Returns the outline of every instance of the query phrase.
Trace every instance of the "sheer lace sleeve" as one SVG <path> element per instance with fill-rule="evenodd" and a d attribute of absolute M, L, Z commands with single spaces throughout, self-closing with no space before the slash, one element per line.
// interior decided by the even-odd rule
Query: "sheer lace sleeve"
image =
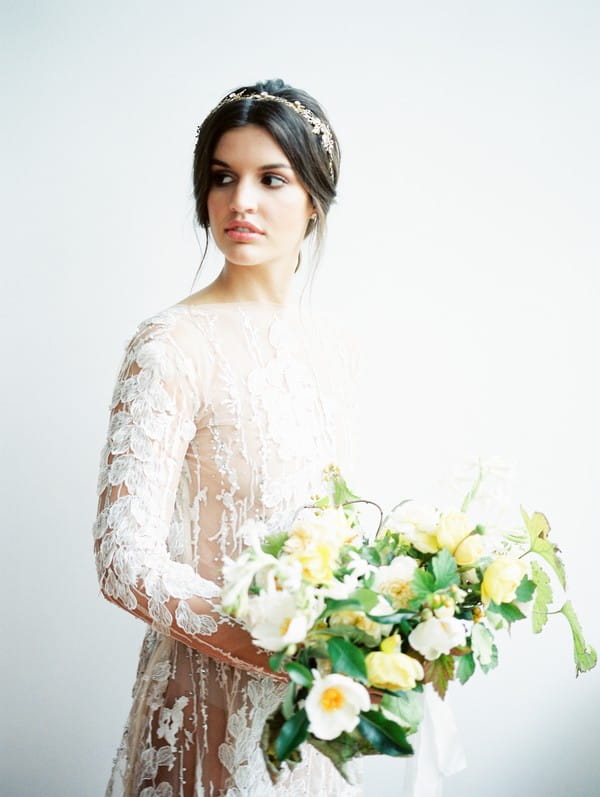
<path fill-rule="evenodd" d="M 186 354 L 185 330 L 155 318 L 141 323 L 127 345 L 112 397 L 107 438 L 101 457 L 97 491 L 99 500 L 96 520 L 93 527 L 95 560 L 101 592 L 105 598 L 151 624 L 153 628 L 213 657 L 245 669 L 268 671 L 266 655 L 256 649 L 245 631 L 219 612 L 218 584 L 201 576 L 191 564 L 173 559 L 168 549 L 169 526 L 188 447 L 196 432 L 196 418 L 201 406 L 199 388 L 203 375 L 198 373 L 197 361 Z"/>

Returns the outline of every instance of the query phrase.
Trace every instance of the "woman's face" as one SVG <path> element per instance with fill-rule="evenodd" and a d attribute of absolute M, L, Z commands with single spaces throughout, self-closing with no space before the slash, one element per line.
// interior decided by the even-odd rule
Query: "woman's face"
<path fill-rule="evenodd" d="M 209 222 L 215 242 L 230 264 L 245 266 L 272 264 L 276 267 L 287 266 L 293 271 L 296 266 L 299 249 L 305 234 L 308 221 L 314 210 L 310 198 L 278 144 L 264 128 L 253 124 L 230 130 L 223 134 L 217 143 L 211 163 L 211 182 L 207 200 Z"/>

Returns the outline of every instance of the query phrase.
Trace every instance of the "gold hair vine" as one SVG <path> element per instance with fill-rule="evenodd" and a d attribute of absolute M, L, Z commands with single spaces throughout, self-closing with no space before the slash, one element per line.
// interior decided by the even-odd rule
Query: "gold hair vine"
<path fill-rule="evenodd" d="M 329 171 L 333 180 L 334 178 L 333 162 L 334 146 L 334 142 L 331 130 L 327 125 L 311 111 L 298 101 L 293 102 L 283 97 L 270 94 L 265 91 L 258 93 L 254 93 L 246 94 L 244 90 L 237 92 L 233 92 L 226 96 L 213 110 L 213 112 L 225 104 L 240 99 L 267 100 L 278 102 L 287 106 L 300 115 L 311 127 L 313 134 L 320 136 L 321 145 L 327 154 L 329 161 Z M 198 135 L 202 126 L 197 126 L 197 137 Z"/>

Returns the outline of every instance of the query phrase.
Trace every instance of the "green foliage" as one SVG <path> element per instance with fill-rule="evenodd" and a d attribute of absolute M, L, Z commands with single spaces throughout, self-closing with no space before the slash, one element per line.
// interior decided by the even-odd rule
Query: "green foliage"
<path fill-rule="evenodd" d="M 407 609 L 408 610 L 399 610 L 388 615 L 378 615 L 368 614 L 369 619 L 385 625 L 399 623 L 408 617 L 414 617 L 415 612 Z"/>
<path fill-rule="evenodd" d="M 529 602 L 532 598 L 536 588 L 535 582 L 526 576 L 524 576 L 516 591 L 516 595 L 515 598 L 517 602 L 524 603 Z"/>
<path fill-rule="evenodd" d="M 336 599 L 326 598 L 326 607 L 320 616 L 320 619 L 325 618 L 334 613 L 347 610 L 352 610 L 368 612 L 378 604 L 378 593 L 366 588 L 362 588 L 354 591 L 346 599 Z"/>
<path fill-rule="evenodd" d="M 275 750 L 278 760 L 282 762 L 307 738 L 309 721 L 305 709 L 302 709 L 284 722 L 275 742 Z"/>
<path fill-rule="evenodd" d="M 346 781 L 350 782 L 346 768 L 346 764 L 356 756 L 379 754 L 378 750 L 356 730 L 350 734 L 346 732 L 342 732 L 338 737 L 332 740 L 321 740 L 311 734 L 308 737 L 308 742 L 323 754 L 329 758 L 338 771 Z"/>
<path fill-rule="evenodd" d="M 562 587 L 566 589 L 566 580 L 564 566 L 558 555 L 559 549 L 556 545 L 548 540 L 550 528 L 549 522 L 543 513 L 535 512 L 530 518 L 521 506 L 521 513 L 525 523 L 530 539 L 530 546 L 531 552 L 536 553 L 548 562 L 557 576 Z"/>
<path fill-rule="evenodd" d="M 505 603 L 497 604 L 491 601 L 488 610 L 492 611 L 498 614 L 510 623 L 525 618 L 525 616 L 521 610 L 513 603 Z"/>
<path fill-rule="evenodd" d="M 411 602 L 411 605 L 416 604 L 417 606 L 425 600 L 431 593 L 435 591 L 435 578 L 433 574 L 425 570 L 419 568 L 415 570 L 411 583 L 411 587 L 414 594 L 414 598 Z"/>
<path fill-rule="evenodd" d="M 551 586 L 549 577 L 544 569 L 535 561 L 531 563 L 533 581 L 536 587 L 535 598 L 532 611 L 532 627 L 534 633 L 540 633 L 548 619 L 548 607 L 551 603 L 553 598 Z"/>
<path fill-rule="evenodd" d="M 264 538 L 261 544 L 262 551 L 275 557 L 278 557 L 282 550 L 289 535 L 287 531 L 279 531 L 281 532 L 276 532 Z"/>
<path fill-rule="evenodd" d="M 282 661 L 285 656 L 285 650 L 282 650 L 275 653 L 269 657 L 269 664 L 271 668 L 274 672 L 278 672 L 281 666 Z"/>
<path fill-rule="evenodd" d="M 350 501 L 361 500 L 359 496 L 355 495 L 350 489 L 341 474 L 337 473 L 332 476 L 333 486 L 333 500 L 335 505 L 339 505 Z"/>
<path fill-rule="evenodd" d="M 406 731 L 395 722 L 388 719 L 380 712 L 375 710 L 361 712 L 358 728 L 366 740 L 376 748 L 380 753 L 393 756 L 413 755 L 413 749 L 406 737 Z"/>
<path fill-rule="evenodd" d="M 362 645 L 371 649 L 379 647 L 379 640 L 358 627 L 351 625 L 335 624 L 327 628 L 327 634 L 333 637 L 340 637 L 358 645 Z"/>
<path fill-rule="evenodd" d="M 399 693 L 395 695 L 385 694 L 382 698 L 381 703 L 381 707 L 395 716 L 397 719 L 406 729 L 407 734 L 415 733 L 418 729 L 423 717 L 423 702 L 413 690 Z"/>
<path fill-rule="evenodd" d="M 442 699 L 445 697 L 449 681 L 454 677 L 455 660 L 453 656 L 443 654 L 433 661 L 424 661 L 424 667 L 425 675 L 424 682 L 428 682 L 432 683 L 433 687 Z"/>
<path fill-rule="evenodd" d="M 459 583 L 459 576 L 457 570 L 457 564 L 455 559 L 446 549 L 442 549 L 431 559 L 430 564 L 431 570 L 434 577 L 434 591 L 446 589 L 452 585 Z"/>
<path fill-rule="evenodd" d="M 261 736 L 260 744 L 268 772 L 273 783 L 276 783 L 280 774 L 281 762 L 276 753 L 276 741 L 284 723 L 285 719 L 280 709 L 270 715 L 265 724 Z M 301 754 L 299 750 L 295 749 L 288 755 L 287 762 L 288 766 L 292 769 L 301 761 Z"/>
<path fill-rule="evenodd" d="M 368 683 L 364 656 L 360 649 L 349 641 L 339 638 L 333 638 L 328 640 L 327 645 L 329 657 L 331 660 L 333 672 L 345 674 L 363 683 Z"/>
<path fill-rule="evenodd" d="M 482 667 L 489 665 L 492 659 L 492 652 L 494 645 L 494 639 L 492 634 L 487 627 L 480 623 L 474 623 L 471 634 L 471 643 L 475 657 Z"/>
<path fill-rule="evenodd" d="M 297 661 L 289 661 L 284 668 L 294 682 L 300 686 L 309 688 L 313 684 L 314 678 L 309 669 L 301 663 Z"/>
<path fill-rule="evenodd" d="M 459 658 L 457 664 L 456 675 L 461 684 L 465 684 L 473 674 L 475 670 L 475 662 L 473 653 L 469 653 Z"/>
<path fill-rule="evenodd" d="M 285 720 L 290 719 L 294 712 L 296 692 L 296 687 L 294 682 L 291 680 L 287 687 L 281 707 L 281 711 Z"/>
<path fill-rule="evenodd" d="M 576 676 L 591 669 L 596 666 L 597 660 L 597 654 L 594 648 L 586 643 L 580 623 L 575 611 L 570 601 L 567 601 L 562 607 L 560 611 L 565 616 L 569 623 L 573 637 L 574 649 L 574 656 L 576 668 Z"/>
<path fill-rule="evenodd" d="M 382 562 L 380 553 L 376 547 L 372 546 L 365 546 L 360 551 L 362 558 L 366 560 L 368 563 L 377 567 L 381 566 Z"/>

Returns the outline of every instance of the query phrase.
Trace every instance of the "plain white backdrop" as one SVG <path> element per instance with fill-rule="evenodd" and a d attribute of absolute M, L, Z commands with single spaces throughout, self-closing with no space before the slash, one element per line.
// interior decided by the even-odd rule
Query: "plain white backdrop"
<path fill-rule="evenodd" d="M 130 702 L 143 623 L 100 598 L 91 549 L 97 472 L 113 385 L 125 343 L 141 320 L 190 294 L 201 251 L 194 228 L 190 175 L 196 126 L 224 93 L 242 84 L 277 76 L 310 92 L 324 104 L 342 143 L 342 175 L 313 304 L 345 316 L 364 354 L 353 488 L 388 505 L 408 496 L 437 499 L 442 481 L 468 457 L 500 457 L 514 464 L 513 505 L 546 512 L 568 568 L 569 591 L 591 643 L 599 647 L 597 571 L 599 558 L 599 264 L 600 7 L 594 0 L 378 2 L 174 2 L 5 2 L 1 3 L 3 231 L 4 564 L 1 792 L 12 797 L 102 796 Z M 598 670 L 576 679 L 567 624 L 559 615 L 539 637 L 518 626 L 500 644 L 500 668 L 449 692 L 469 766 L 445 782 L 444 796 L 590 797 L 600 792 Z M 375 758 L 367 762 L 366 797 L 399 797 L 403 763 Z M 218 263 L 214 261 L 194 289 L 206 284 Z"/>

